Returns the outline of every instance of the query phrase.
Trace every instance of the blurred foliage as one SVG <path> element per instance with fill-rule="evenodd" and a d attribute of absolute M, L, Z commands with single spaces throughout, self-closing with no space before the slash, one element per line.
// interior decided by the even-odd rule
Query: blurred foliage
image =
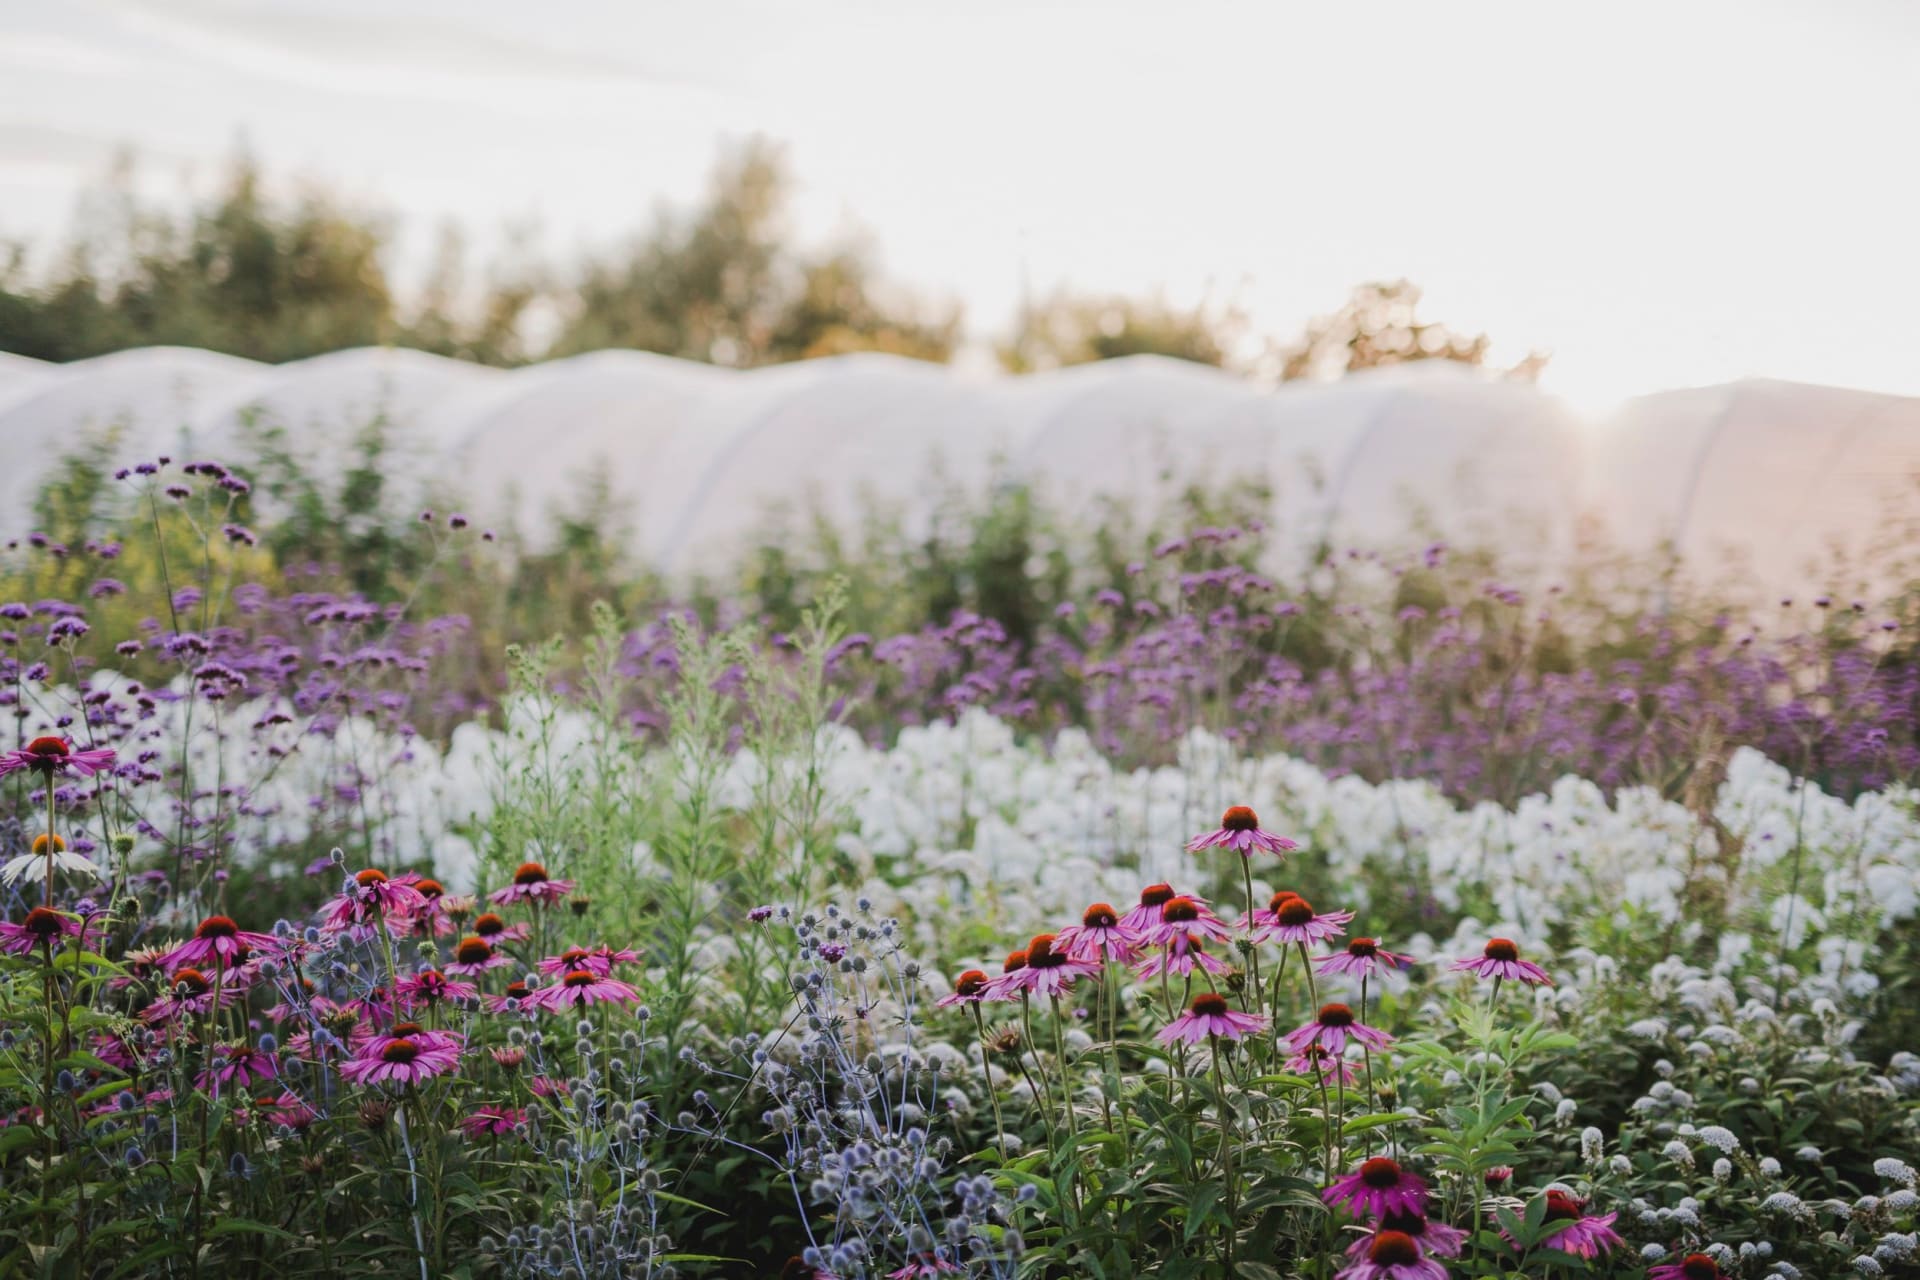
<path fill-rule="evenodd" d="M 1298 342 L 1270 352 L 1282 380 L 1328 379 L 1363 370 L 1422 360 L 1445 360 L 1484 368 L 1491 342 L 1485 333 L 1469 335 L 1442 322 L 1421 319 L 1417 314 L 1423 291 L 1406 279 L 1362 284 L 1353 290 L 1347 303 L 1333 314 L 1314 318 Z M 1548 357 L 1536 352 L 1504 373 L 1509 377 L 1535 381 Z"/>
<path fill-rule="evenodd" d="M 1013 372 L 1028 372 L 1143 354 L 1159 355 L 1215 366 L 1225 366 L 1247 327 L 1247 316 L 1235 306 L 1180 309 L 1162 298 L 1084 297 L 1061 290 L 1037 305 L 1024 308 L 1014 338 L 999 350 L 1002 363 Z"/>

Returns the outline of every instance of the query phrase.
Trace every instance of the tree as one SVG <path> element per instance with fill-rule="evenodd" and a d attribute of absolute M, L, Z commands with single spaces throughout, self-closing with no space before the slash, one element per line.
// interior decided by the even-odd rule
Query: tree
<path fill-rule="evenodd" d="M 1025 308 L 1013 339 L 999 350 L 1002 363 L 1013 372 L 1026 372 L 1141 354 L 1156 354 L 1220 367 L 1228 365 L 1232 349 L 1246 329 L 1246 316 L 1235 306 L 1216 311 L 1203 305 L 1190 309 L 1176 308 L 1158 296 L 1141 299 L 1083 296 L 1060 290 L 1039 305 Z"/>
<path fill-rule="evenodd" d="M 1332 378 L 1360 370 L 1413 361 L 1441 359 L 1482 367 L 1491 343 L 1486 334 L 1467 335 L 1443 323 L 1421 320 L 1417 313 L 1423 291 L 1409 281 L 1402 279 L 1388 282 L 1371 282 L 1355 287 L 1346 305 L 1332 315 L 1316 317 L 1292 346 L 1275 351 L 1281 379 Z M 1508 376 L 1534 380 L 1548 357 L 1536 352 L 1507 372 Z"/>

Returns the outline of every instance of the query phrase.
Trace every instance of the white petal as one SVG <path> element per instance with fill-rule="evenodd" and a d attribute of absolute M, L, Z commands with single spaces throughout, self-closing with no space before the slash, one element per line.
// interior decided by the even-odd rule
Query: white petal
<path fill-rule="evenodd" d="M 36 881 L 45 877 L 45 859 L 43 855 L 29 853 L 10 860 L 0 870 L 0 881 L 10 886 L 22 880 Z"/>
<path fill-rule="evenodd" d="M 88 876 L 97 880 L 102 878 L 102 872 L 98 865 L 84 855 L 68 851 L 58 851 L 55 856 L 56 864 L 63 869 Z"/>

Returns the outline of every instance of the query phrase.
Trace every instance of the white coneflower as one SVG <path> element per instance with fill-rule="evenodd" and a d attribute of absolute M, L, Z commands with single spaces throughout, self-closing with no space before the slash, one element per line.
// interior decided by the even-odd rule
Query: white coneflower
<path fill-rule="evenodd" d="M 64 838 L 54 835 L 52 855 L 48 855 L 48 836 L 44 833 L 35 837 L 31 851 L 13 858 L 0 867 L 0 882 L 10 887 L 21 882 L 39 882 L 47 877 L 49 868 L 67 871 L 97 880 L 102 877 L 101 869 L 86 856 L 68 850 Z"/>

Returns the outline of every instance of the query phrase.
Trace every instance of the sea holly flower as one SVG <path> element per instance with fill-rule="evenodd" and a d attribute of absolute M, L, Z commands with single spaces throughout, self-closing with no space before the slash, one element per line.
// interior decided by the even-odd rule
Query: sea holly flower
<path fill-rule="evenodd" d="M 1554 985 L 1546 971 L 1537 965 L 1519 958 L 1519 949 L 1513 941 L 1503 938 L 1492 938 L 1486 945 L 1482 955 L 1456 960 L 1450 967 L 1451 971 L 1470 972 L 1483 979 L 1515 980 L 1532 985 Z"/>
<path fill-rule="evenodd" d="M 489 1104 L 478 1107 L 475 1111 L 458 1122 L 458 1126 L 468 1138 L 494 1137 L 510 1135 L 527 1121 L 527 1113 L 521 1109 Z"/>
<path fill-rule="evenodd" d="M 944 1008 L 965 1004 L 976 1004 L 985 999 L 990 980 L 983 970 L 974 969 L 963 972 L 954 980 L 953 991 L 935 1002 L 935 1007 Z"/>
<path fill-rule="evenodd" d="M 1331 940 L 1343 934 L 1345 925 L 1353 919 L 1353 912 L 1316 913 L 1310 902 L 1295 893 L 1274 894 L 1267 909 L 1254 912 L 1240 921 L 1240 928 L 1252 927 L 1254 942 L 1278 941 L 1284 945 L 1315 943 Z"/>
<path fill-rule="evenodd" d="M 487 940 L 477 935 L 469 935 L 461 940 L 454 950 L 454 958 L 444 966 L 444 972 L 463 977 L 471 977 L 511 963 L 510 957 L 495 951 Z"/>
<path fill-rule="evenodd" d="M 599 1003 L 631 1004 L 637 1002 L 639 995 L 630 985 L 585 969 L 568 972 L 560 982 L 534 990 L 526 998 L 528 1002 L 550 1012 L 586 1007 Z"/>
<path fill-rule="evenodd" d="M 1161 950 L 1134 967 L 1134 972 L 1144 979 L 1154 979 L 1164 974 L 1176 977 L 1188 977 L 1196 968 L 1212 976 L 1222 976 L 1232 972 L 1232 965 L 1208 952 L 1199 941 L 1191 941 L 1181 950 Z"/>
<path fill-rule="evenodd" d="M 1678 1261 L 1654 1266 L 1648 1272 L 1648 1280 L 1724 1280 L 1726 1274 L 1713 1257 L 1703 1253 L 1689 1253 Z"/>
<path fill-rule="evenodd" d="M 1351 1264 L 1336 1273 L 1335 1280 L 1446 1280 L 1447 1272 L 1441 1264 L 1424 1255 L 1418 1242 L 1405 1232 L 1382 1230 L 1363 1238 L 1366 1253 Z"/>
<path fill-rule="evenodd" d="M 281 952 L 281 941 L 272 935 L 241 930 L 232 918 L 214 914 L 203 919 L 192 938 L 167 952 L 161 962 L 169 970 L 185 967 L 215 967 L 238 968 L 256 951 L 272 955 Z"/>
<path fill-rule="evenodd" d="M 61 944 L 65 938 L 78 936 L 81 932 L 80 922 L 70 916 L 46 907 L 35 907 L 28 911 L 23 921 L 0 923 L 0 952 L 11 955 L 24 955 Z"/>
<path fill-rule="evenodd" d="M 1228 926 L 1203 905 L 1188 896 L 1171 898 L 1161 909 L 1161 921 L 1146 932 L 1146 940 L 1153 945 L 1165 947 L 1177 952 L 1196 941 L 1226 941 L 1232 937 Z"/>
<path fill-rule="evenodd" d="M 1385 969 L 1407 969 L 1415 962 L 1410 957 L 1389 952 L 1379 947 L 1374 938 L 1357 937 L 1350 940 L 1344 950 L 1316 958 L 1314 964 L 1324 972 L 1369 977 Z"/>
<path fill-rule="evenodd" d="M 1459 1257 L 1469 1236 L 1468 1232 L 1445 1223 L 1433 1220 L 1420 1213 L 1388 1213 L 1380 1218 L 1373 1234 L 1359 1237 L 1347 1248 L 1348 1256 L 1357 1260 L 1365 1255 L 1375 1235 L 1381 1232 L 1393 1231 L 1408 1235 L 1419 1245 L 1423 1255 L 1454 1258 Z"/>
<path fill-rule="evenodd" d="M 1565 1224 L 1539 1240 L 1540 1247 L 1591 1260 L 1625 1242 L 1612 1228 L 1616 1213 L 1594 1216 L 1586 1214 L 1586 1201 L 1561 1190 L 1548 1190 L 1545 1224 Z"/>
<path fill-rule="evenodd" d="M 1266 1016 L 1232 1010 L 1224 997 L 1217 993 L 1207 992 L 1195 997 L 1189 1008 L 1156 1034 L 1160 1042 L 1170 1046 L 1177 1041 L 1195 1045 L 1214 1037 L 1236 1041 L 1264 1029 L 1268 1023 Z"/>
<path fill-rule="evenodd" d="M 1242 804 L 1226 809 L 1218 829 L 1195 836 L 1186 846 L 1189 852 L 1198 852 L 1211 848 L 1229 848 L 1245 857 L 1258 850 L 1279 856 L 1300 848 L 1296 842 L 1261 829 L 1255 811 Z"/>
<path fill-rule="evenodd" d="M 1057 936 L 1055 946 L 1076 959 L 1131 963 L 1135 958 L 1143 939 L 1140 933 L 1124 925 L 1113 907 L 1103 902 L 1092 904 L 1083 914 L 1081 924 L 1065 927 Z"/>
<path fill-rule="evenodd" d="M 499 906 L 528 901 L 551 906 L 573 890 L 576 882 L 550 878 L 546 869 L 541 863 L 531 861 L 521 864 L 516 870 L 511 884 L 489 895 L 489 900 Z"/>
<path fill-rule="evenodd" d="M 1004 990 L 1010 993 L 1024 992 L 1041 997 L 1053 997 L 1063 994 L 1081 977 L 1097 977 L 1101 971 L 1098 962 L 1072 959 L 1054 947 L 1056 935 L 1040 933 L 1031 939 L 1025 952 L 1025 965 L 1003 976 Z"/>
<path fill-rule="evenodd" d="M 1408 1171 L 1391 1157 L 1379 1156 L 1365 1160 L 1350 1173 L 1336 1180 L 1322 1192 L 1322 1198 L 1330 1207 L 1345 1207 L 1358 1218 L 1383 1218 L 1391 1214 L 1423 1216 L 1427 1209 L 1428 1189 L 1424 1180 Z"/>
<path fill-rule="evenodd" d="M 32 740 L 22 749 L 0 753 L 0 778 L 19 770 L 29 770 L 49 781 L 57 774 L 72 773 L 82 777 L 91 777 L 115 764 L 116 754 L 112 748 L 90 748 L 76 750 L 64 737 L 42 736 Z"/>
<path fill-rule="evenodd" d="M 104 875 L 98 865 L 82 854 L 68 851 L 65 839 L 55 834 L 51 839 L 52 857 L 48 857 L 49 835 L 43 832 L 35 836 L 30 852 L 14 857 L 0 867 L 0 883 L 9 887 L 22 882 L 39 882 L 47 876 L 50 867 L 98 880 Z"/>
<path fill-rule="evenodd" d="M 442 1042 L 428 1040 L 423 1037 L 382 1038 L 371 1043 L 356 1056 L 340 1064 L 339 1069 L 344 1079 L 363 1084 L 393 1083 L 410 1086 L 457 1069 L 459 1050 Z"/>
<path fill-rule="evenodd" d="M 1288 1033 L 1285 1041 L 1295 1054 L 1303 1053 L 1310 1045 L 1319 1044 L 1335 1055 L 1341 1055 L 1350 1041 L 1374 1048 L 1385 1048 L 1393 1040 L 1389 1034 L 1360 1023 L 1349 1006 L 1343 1003 L 1329 1003 L 1321 1007 L 1315 1019 Z"/>

